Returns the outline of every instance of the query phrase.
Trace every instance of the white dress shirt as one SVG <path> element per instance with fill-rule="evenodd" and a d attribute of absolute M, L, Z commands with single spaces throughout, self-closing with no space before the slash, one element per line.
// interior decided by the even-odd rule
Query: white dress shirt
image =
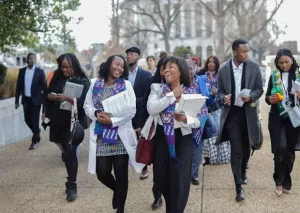
<path fill-rule="evenodd" d="M 288 100 L 288 80 L 289 74 L 288 72 L 284 72 L 282 73 L 282 77 L 283 89 L 282 87 L 284 94 L 284 99 L 287 100 Z"/>
<path fill-rule="evenodd" d="M 32 82 L 35 70 L 35 64 L 31 69 L 28 67 L 26 68 L 25 73 L 24 83 L 25 87 L 25 91 L 24 92 L 26 97 L 31 97 L 31 90 Z"/>
<path fill-rule="evenodd" d="M 242 72 L 243 74 L 243 63 L 242 63 L 237 67 L 234 63 L 232 59 L 232 64 L 233 70 L 235 81 L 235 97 L 237 97 L 241 90 Z"/>
<path fill-rule="evenodd" d="M 134 85 L 136 78 L 137 72 L 139 67 L 138 66 L 134 69 L 136 70 L 130 71 L 129 70 L 129 74 L 128 79 L 130 82 L 133 88 L 134 86 Z"/>

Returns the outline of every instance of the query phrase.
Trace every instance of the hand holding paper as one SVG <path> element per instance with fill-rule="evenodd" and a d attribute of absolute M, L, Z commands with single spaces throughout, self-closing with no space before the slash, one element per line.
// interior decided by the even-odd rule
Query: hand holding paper
<path fill-rule="evenodd" d="M 248 102 L 250 101 L 250 97 L 249 95 L 251 91 L 250 89 L 243 89 L 238 95 L 235 100 L 235 101 L 234 105 L 237 106 L 242 107 L 244 103 L 244 102 Z"/>

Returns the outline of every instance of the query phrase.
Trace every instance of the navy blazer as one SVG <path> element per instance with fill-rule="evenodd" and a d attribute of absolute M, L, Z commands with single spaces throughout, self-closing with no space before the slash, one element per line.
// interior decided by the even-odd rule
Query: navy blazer
<path fill-rule="evenodd" d="M 37 106 L 42 104 L 45 98 L 47 90 L 45 74 L 44 70 L 41 69 L 37 67 L 35 67 L 35 69 L 32 81 L 31 88 L 31 95 L 32 103 Z M 24 104 L 25 92 L 25 74 L 27 66 L 23 68 L 19 70 L 19 71 L 16 88 L 15 97 L 15 103 L 19 105 L 19 98 L 21 94 L 22 96 L 22 102 L 20 103 Z"/>
<path fill-rule="evenodd" d="M 132 121 L 133 123 L 134 128 L 140 128 L 144 127 L 140 125 L 143 125 L 139 123 L 139 120 L 142 120 L 141 116 L 143 116 L 143 100 L 144 96 L 147 86 L 148 80 L 151 75 L 152 74 L 148 71 L 143 70 L 140 66 L 137 71 L 137 73 L 133 88 L 135 93 L 136 99 L 136 107 L 137 111 L 135 116 Z"/>

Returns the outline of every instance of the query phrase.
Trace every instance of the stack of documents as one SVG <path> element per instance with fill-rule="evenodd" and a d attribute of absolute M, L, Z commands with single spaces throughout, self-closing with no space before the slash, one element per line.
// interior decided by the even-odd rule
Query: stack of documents
<path fill-rule="evenodd" d="M 69 82 L 66 82 L 64 89 L 63 94 L 74 98 L 80 98 L 83 91 L 84 86 L 83 85 Z M 72 107 L 72 104 L 67 101 L 65 101 L 60 104 L 60 109 L 71 111 Z"/>
<path fill-rule="evenodd" d="M 187 115 L 194 117 L 196 117 L 199 112 L 206 101 L 207 97 L 200 94 L 182 94 L 176 111 L 182 111 Z"/>
<path fill-rule="evenodd" d="M 103 104 L 104 111 L 112 116 L 116 117 L 120 116 L 124 116 L 124 114 L 129 113 L 132 109 L 132 105 L 130 102 L 129 96 L 127 91 L 123 91 L 123 92 L 117 94 L 106 99 L 102 101 L 102 106 Z"/>

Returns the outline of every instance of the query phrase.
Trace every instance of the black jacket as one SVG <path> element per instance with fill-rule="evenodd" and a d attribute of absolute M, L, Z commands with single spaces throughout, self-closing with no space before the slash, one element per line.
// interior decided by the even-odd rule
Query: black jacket
<path fill-rule="evenodd" d="M 37 67 L 35 67 L 35 69 L 32 81 L 31 90 L 31 98 L 34 105 L 41 105 L 46 96 L 47 91 L 46 80 L 44 70 L 41 69 Z M 20 103 L 24 104 L 25 92 L 25 74 L 27 66 L 23 68 L 19 70 L 19 71 L 16 88 L 15 97 L 15 103 L 19 105 L 19 98 L 21 94 L 22 96 L 22 102 Z"/>
<path fill-rule="evenodd" d="M 148 71 L 146 71 L 139 67 L 137 73 L 135 81 L 133 88 L 135 93 L 136 99 L 136 109 L 137 111 L 135 116 L 132 121 L 134 129 L 135 128 L 142 128 L 141 124 L 139 121 L 142 119 L 143 115 L 143 100 L 147 86 L 148 80 L 151 75 L 152 74 Z"/>

